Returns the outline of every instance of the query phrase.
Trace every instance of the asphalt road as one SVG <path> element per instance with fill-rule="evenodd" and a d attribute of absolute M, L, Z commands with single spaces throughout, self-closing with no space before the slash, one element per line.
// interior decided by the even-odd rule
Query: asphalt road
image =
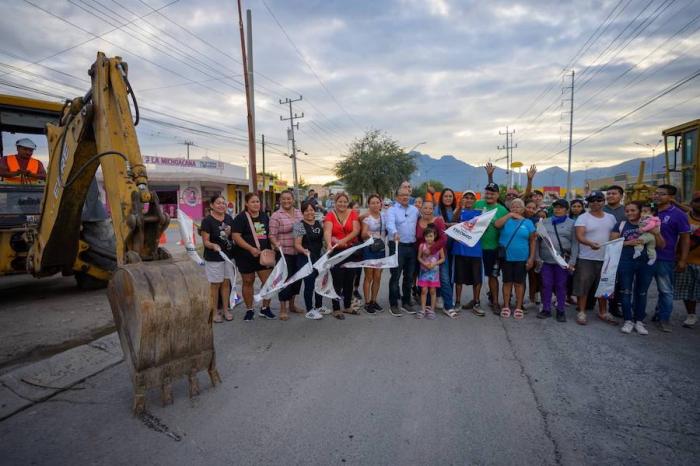
<path fill-rule="evenodd" d="M 442 316 L 433 321 L 391 317 L 388 313 L 311 321 L 295 315 L 287 322 L 258 320 L 244 325 L 240 308 L 233 322 L 215 326 L 219 370 L 225 383 L 212 389 L 206 376 L 200 373 L 201 396 L 189 401 L 184 380 L 175 386 L 175 405 L 161 408 L 157 391 L 150 393 L 147 416 L 141 419 L 131 416 L 131 385 L 127 363 L 119 364 L 54 397 L 0 422 L 0 464 L 16 464 L 483 464 L 696 464 L 700 456 L 698 390 L 700 386 L 700 329 L 680 329 L 681 312 L 676 312 L 673 334 L 662 334 L 650 327 L 650 336 L 628 335 L 593 318 L 587 327 L 576 326 L 572 309 L 567 324 L 537 320 L 531 311 L 523 321 L 504 321 L 490 314 L 481 319 L 468 313 L 456 321 Z"/>

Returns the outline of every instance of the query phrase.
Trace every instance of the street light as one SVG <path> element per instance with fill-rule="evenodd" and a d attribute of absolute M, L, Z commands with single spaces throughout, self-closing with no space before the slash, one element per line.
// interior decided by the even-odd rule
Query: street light
<path fill-rule="evenodd" d="M 652 146 L 651 144 L 647 143 L 640 143 L 635 141 L 634 144 L 644 147 L 646 147 L 652 151 L 651 161 L 650 166 L 651 164 L 651 180 L 653 184 L 654 176 L 654 164 L 655 152 L 658 147 L 658 146 L 662 141 L 662 139 L 659 139 L 656 144 Z"/>
<path fill-rule="evenodd" d="M 424 141 L 425 142 L 420 142 L 414 145 L 411 149 L 406 152 L 409 153 L 416 149 L 418 146 L 423 145 L 428 143 Z"/>

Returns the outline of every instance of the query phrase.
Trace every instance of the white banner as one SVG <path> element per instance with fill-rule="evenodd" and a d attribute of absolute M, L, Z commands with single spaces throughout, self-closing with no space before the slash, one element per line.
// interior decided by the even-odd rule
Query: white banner
<path fill-rule="evenodd" d="M 373 243 L 373 238 L 371 237 L 365 242 L 341 251 L 336 256 L 329 257 L 333 250 L 329 250 L 314 263 L 313 267 L 321 273 L 325 270 L 329 270 L 332 266 L 340 262 L 351 255 L 356 251 L 368 246 Z"/>
<path fill-rule="evenodd" d="M 230 277 L 231 277 L 230 282 L 231 290 L 230 288 L 229 308 L 232 309 L 236 306 L 242 302 L 242 298 L 238 295 L 235 287 L 237 278 L 236 272 L 236 268 L 233 263 L 223 251 L 219 251 L 219 255 L 223 258 Z"/>
<path fill-rule="evenodd" d="M 307 256 L 307 263 L 300 269 L 290 278 L 285 282 L 282 288 L 292 284 L 297 281 L 305 278 L 313 273 L 314 269 L 311 261 L 310 256 Z"/>
<path fill-rule="evenodd" d="M 492 209 L 470 220 L 456 224 L 446 230 L 445 233 L 452 238 L 470 247 L 475 246 L 486 230 L 493 219 L 498 209 Z"/>
<path fill-rule="evenodd" d="M 559 265 L 563 268 L 568 268 L 568 264 L 563 257 L 559 254 L 548 233 L 548 232 L 544 226 L 543 221 L 537 223 L 536 230 L 538 234 L 547 247 L 557 263 Z"/>
<path fill-rule="evenodd" d="M 261 288 L 258 294 L 254 296 L 255 301 L 257 302 L 268 298 L 277 291 L 283 288 L 287 279 L 288 272 L 285 258 L 283 254 L 281 254 L 281 258 L 276 264 L 268 278 Z"/>
<path fill-rule="evenodd" d="M 349 262 L 341 266 L 344 268 L 373 268 L 377 269 L 390 268 L 394 268 L 398 267 L 398 241 L 395 244 L 395 251 L 393 255 L 386 257 L 375 259 L 369 259 L 357 262 Z"/>
<path fill-rule="evenodd" d="M 328 298 L 336 300 L 340 300 L 341 299 L 336 293 L 334 289 L 333 282 L 331 274 L 330 269 L 327 269 L 320 272 L 314 283 L 315 293 Z"/>
<path fill-rule="evenodd" d="M 616 278 L 619 261 L 623 246 L 624 238 L 619 238 L 606 243 L 603 266 L 601 272 L 601 277 L 595 295 L 597 297 L 602 297 L 607 298 L 614 294 Z"/>
<path fill-rule="evenodd" d="M 201 266 L 204 266 L 204 261 L 198 254 L 195 247 L 193 239 L 194 232 L 192 219 L 180 209 L 178 209 L 178 219 L 179 229 L 182 241 L 186 249 L 187 255 L 196 263 Z"/>

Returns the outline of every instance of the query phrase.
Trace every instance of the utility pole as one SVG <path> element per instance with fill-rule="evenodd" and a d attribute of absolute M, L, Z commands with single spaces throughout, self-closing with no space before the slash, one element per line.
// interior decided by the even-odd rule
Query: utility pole
<path fill-rule="evenodd" d="M 256 169 L 256 147 L 255 132 L 253 114 L 252 92 L 251 85 L 249 81 L 249 70 L 245 42 L 245 38 L 242 15 L 241 0 L 237 0 L 241 49 L 243 71 L 247 106 L 247 115 L 249 158 L 249 192 L 255 192 L 257 188 Z"/>
<path fill-rule="evenodd" d="M 261 133 L 262 156 L 262 208 L 265 213 L 266 210 L 266 185 L 265 162 L 265 135 Z"/>
<path fill-rule="evenodd" d="M 574 114 L 574 87 L 575 71 L 571 69 L 570 104 L 570 111 L 569 134 L 568 157 L 567 179 L 566 190 L 566 198 L 569 200 L 572 200 L 571 183 L 572 149 L 573 118 Z"/>
<path fill-rule="evenodd" d="M 302 96 L 298 96 L 300 98 L 291 100 L 287 97 L 283 102 L 280 98 L 279 103 L 283 105 L 289 104 L 289 118 L 280 117 L 280 121 L 290 121 L 290 128 L 288 131 L 288 140 L 290 140 L 292 144 L 292 153 L 291 157 L 292 159 L 293 177 L 295 197 L 296 197 L 298 186 L 297 160 L 296 155 L 296 145 L 294 132 L 295 126 L 294 120 L 299 119 L 304 117 L 304 112 L 300 115 L 293 113 L 292 102 L 297 102 L 302 100 Z M 299 125 L 297 121 L 296 125 L 296 129 L 299 130 Z"/>
<path fill-rule="evenodd" d="M 507 179 L 506 183 L 508 189 L 512 187 L 512 171 L 510 166 L 512 162 L 513 158 L 513 149 L 518 147 L 517 144 L 513 145 L 513 135 L 515 134 L 515 130 L 509 131 L 508 125 L 505 132 L 499 131 L 499 135 L 506 135 L 506 142 L 504 146 L 498 146 L 497 149 L 506 151 L 506 175 Z"/>
<path fill-rule="evenodd" d="M 189 140 L 185 140 L 182 144 L 186 145 L 187 149 L 186 150 L 186 157 L 188 161 L 190 158 L 190 146 L 195 145 L 194 142 L 193 142 Z"/>

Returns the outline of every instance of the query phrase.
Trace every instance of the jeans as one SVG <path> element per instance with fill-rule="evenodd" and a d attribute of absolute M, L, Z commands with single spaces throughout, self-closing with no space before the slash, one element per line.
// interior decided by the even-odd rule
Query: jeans
<path fill-rule="evenodd" d="M 304 299 L 307 312 L 314 308 L 319 309 L 322 305 L 322 296 L 314 292 L 315 288 L 315 281 L 318 275 L 318 271 L 314 269 L 313 273 L 303 279 L 304 287 Z M 306 256 L 302 254 L 297 254 L 297 260 L 298 270 L 302 268 L 306 264 L 308 260 Z M 313 305 L 315 300 L 315 306 Z"/>
<path fill-rule="evenodd" d="M 399 297 L 401 296 L 402 303 L 406 305 L 410 304 L 414 273 L 416 266 L 417 258 L 417 254 L 414 243 L 399 243 L 398 248 L 398 267 L 390 269 L 389 296 L 390 306 L 398 306 Z M 389 242 L 389 254 L 394 254 L 396 246 L 394 242 Z M 399 292 L 399 280 L 403 273 L 403 277 L 401 295 Z"/>
<path fill-rule="evenodd" d="M 618 278 L 620 294 L 619 300 L 620 300 L 625 321 L 643 321 L 646 315 L 647 292 L 655 273 L 656 265 L 648 265 L 646 256 L 630 260 L 620 260 L 618 267 Z"/>
<path fill-rule="evenodd" d="M 444 309 L 451 309 L 454 307 L 453 298 L 453 284 L 451 278 L 452 277 L 451 270 L 451 260 L 450 262 L 447 257 L 444 263 L 440 265 L 440 288 L 439 292 L 443 299 L 443 305 Z"/>
<path fill-rule="evenodd" d="M 540 276 L 542 308 L 543 312 L 547 313 L 551 312 L 552 296 L 552 292 L 555 291 L 557 302 L 557 312 L 564 312 L 566 302 L 567 290 L 567 283 L 569 279 L 569 271 L 556 264 L 543 263 Z"/>
<path fill-rule="evenodd" d="M 674 283 L 673 279 L 673 275 L 675 267 L 675 262 L 662 260 L 657 260 L 656 265 L 655 277 L 658 291 L 658 314 L 661 321 L 668 322 L 671 316 L 673 304 L 673 287 Z"/>

